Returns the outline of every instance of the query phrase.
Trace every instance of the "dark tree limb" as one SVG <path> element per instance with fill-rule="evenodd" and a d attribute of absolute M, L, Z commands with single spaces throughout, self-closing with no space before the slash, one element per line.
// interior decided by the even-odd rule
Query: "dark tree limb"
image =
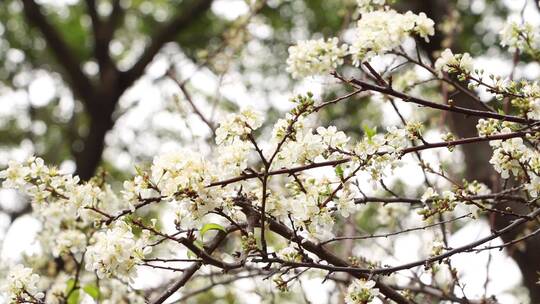
<path fill-rule="evenodd" d="M 499 191 L 498 186 L 501 182 L 489 161 L 492 150 L 488 143 L 479 143 L 473 146 L 462 146 L 465 162 L 465 168 L 464 177 L 469 180 L 477 180 L 486 184 L 494 191 Z M 509 255 L 516 261 L 523 275 L 523 283 L 528 289 L 532 303 L 540 303 L 540 289 L 537 284 L 540 267 L 540 260 L 536 257 L 540 256 L 540 236 L 530 237 L 525 242 L 525 249 L 522 251 L 518 249 L 508 251 Z M 415 11 L 423 11 L 439 25 L 451 10 L 451 2 L 443 0 L 427 1 L 417 1 L 409 2 Z M 478 118 L 458 113 L 449 113 L 448 117 L 452 131 L 460 137 L 467 137 L 476 136 L 476 126 Z M 422 43 L 422 47 L 428 57 L 433 60 L 433 52 L 449 46 L 443 45 L 444 37 L 438 31 L 429 44 Z M 463 92 L 459 92 L 452 97 L 456 106 L 478 110 L 482 110 L 477 102 Z M 514 218 L 499 214 L 494 214 L 490 221 L 493 229 L 499 229 L 509 224 Z M 518 201 L 510 201 L 497 206 L 503 210 L 509 207 L 516 213 L 525 213 L 529 211 Z M 511 242 L 520 231 L 500 236 L 504 242 Z M 455 43 L 451 47 L 459 52 L 468 51 L 464 46 Z"/>
<path fill-rule="evenodd" d="M 351 267 L 350 264 L 339 257 L 322 246 L 314 243 L 303 238 L 302 243 L 303 248 L 313 253 L 322 259 L 336 266 L 345 267 Z M 269 229 L 274 232 L 289 240 L 296 240 L 297 237 L 294 231 L 285 225 L 271 218 L 267 218 Z M 380 289 L 381 293 L 385 295 L 388 298 L 399 304 L 409 304 L 413 303 L 395 290 L 387 285 L 379 281 L 376 283 L 376 287 Z M 355 278 L 367 279 L 371 276 L 361 273 L 351 273 Z M 250 205 L 246 204 L 242 204 L 242 207 L 246 209 L 250 209 L 254 212 L 258 212 Z"/>
<path fill-rule="evenodd" d="M 109 53 L 109 46 L 122 15 L 124 11 L 121 7 L 119 0 L 114 1 L 111 15 L 105 20 L 99 16 L 98 12 L 97 12 L 95 0 L 85 0 L 88 12 L 92 22 L 94 56 L 98 64 L 100 72 L 99 74 L 102 86 L 111 83 L 115 84 L 118 77 L 118 71 L 116 66 Z"/>
<path fill-rule="evenodd" d="M 132 83 L 142 75 L 147 66 L 166 43 L 172 41 L 177 36 L 180 31 L 191 24 L 207 11 L 210 7 L 213 1 L 214 0 L 200 0 L 196 1 L 192 1 L 192 5 L 183 9 L 167 23 L 164 27 L 160 29 L 152 36 L 153 38 L 137 62 L 127 71 L 122 74 L 122 89 L 129 87 Z"/>
<path fill-rule="evenodd" d="M 149 303 L 153 304 L 159 304 L 164 302 L 182 287 L 184 286 L 199 269 L 199 268 L 203 266 L 203 263 L 199 261 L 191 264 L 190 266 L 183 271 L 182 275 L 178 278 L 160 294 L 156 298 Z M 231 227 L 227 232 L 219 231 L 218 233 L 206 248 L 205 252 L 210 254 L 218 248 L 220 244 L 224 241 L 228 233 L 236 229 L 236 227 Z"/>
<path fill-rule="evenodd" d="M 63 39 L 60 34 L 47 19 L 43 13 L 39 4 L 38 4 L 33 0 L 22 0 L 24 13 L 29 24 L 39 31 L 47 42 L 49 48 L 59 64 L 60 64 L 67 74 L 67 82 L 71 84 L 75 95 L 79 96 L 83 101 L 87 101 L 91 99 L 93 88 L 91 82 L 81 69 L 81 64 L 67 44 Z"/>

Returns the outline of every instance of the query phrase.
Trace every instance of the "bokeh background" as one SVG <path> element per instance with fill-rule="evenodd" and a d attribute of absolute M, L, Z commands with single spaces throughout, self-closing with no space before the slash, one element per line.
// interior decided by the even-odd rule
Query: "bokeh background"
<path fill-rule="evenodd" d="M 65 172 L 71 172 L 86 180 L 97 174 L 106 174 L 109 181 L 118 186 L 133 174 L 136 166 L 146 167 L 155 155 L 181 147 L 191 147 L 205 154 L 212 149 L 212 125 L 225 114 L 249 104 L 266 113 L 267 124 L 262 133 L 289 107 L 288 99 L 295 94 L 311 90 L 319 98 L 331 98 L 345 92 L 345 88 L 329 77 L 324 77 L 295 81 L 285 71 L 287 48 L 297 40 L 348 34 L 346 30 L 355 19 L 355 0 L 150 0 L 1 0 L 0 5 L 0 169 L 11 159 L 22 160 L 31 155 L 39 155 Z M 536 79 L 540 74 L 540 65 L 527 58 L 513 70 L 513 55 L 499 47 L 497 33 L 508 18 L 540 25 L 537 1 L 503 0 L 412 1 L 393 1 L 399 10 L 422 11 L 438 22 L 438 33 L 430 43 L 422 46 L 428 56 L 434 56 L 438 50 L 448 46 L 457 52 L 470 52 L 477 64 L 497 74 Z M 502 303 L 524 303 L 528 289 L 536 304 L 540 299 L 536 270 L 540 270 L 540 249 L 530 246 L 526 254 L 510 257 L 504 252 L 494 252 L 489 265 L 485 265 L 486 253 L 455 258 L 457 265 L 471 284 L 465 287 L 469 293 L 478 293 L 487 284 L 489 293 L 498 295 Z M 3 188 L 0 192 L 0 232 L 2 264 L 15 261 L 37 249 L 32 237 L 40 226 L 32 218 L 25 196 Z M 388 106 L 367 99 L 362 102 L 349 102 L 330 107 L 318 117 L 322 125 L 335 124 L 353 138 L 362 136 L 362 125 L 382 127 L 400 123 Z M 452 158 L 439 154 L 431 156 L 430 161 L 451 166 L 455 176 L 484 180 L 490 151 L 483 148 L 464 150 Z M 463 136 L 475 135 L 474 124 L 456 124 L 459 118 L 443 118 L 428 111 L 420 112 L 406 106 L 402 110 L 406 116 L 422 121 L 428 128 L 427 138 L 436 138 L 447 130 L 438 126 L 454 123 L 454 131 Z M 403 167 L 390 183 L 400 192 L 418 194 L 423 178 L 418 167 Z M 423 247 L 423 239 L 414 236 L 399 238 L 392 244 L 399 260 L 412 260 Z M 457 244 L 472 240 L 489 231 L 488 218 L 466 227 L 458 227 L 451 241 Z M 330 293 L 318 287 L 319 281 L 305 282 L 313 293 L 308 297 L 315 303 L 325 302 Z M 379 227 L 364 218 L 359 225 L 369 231 Z M 438 99 L 437 89 L 424 88 L 420 93 Z M 244 299 L 254 299 L 246 290 Z M 384 65 L 384 57 L 373 65 Z"/>

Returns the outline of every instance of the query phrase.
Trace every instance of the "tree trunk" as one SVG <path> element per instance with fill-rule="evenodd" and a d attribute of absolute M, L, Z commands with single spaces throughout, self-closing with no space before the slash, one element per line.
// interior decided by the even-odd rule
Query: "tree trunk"
<path fill-rule="evenodd" d="M 525 246 L 522 250 L 517 246 L 511 246 L 506 249 L 507 254 L 515 260 L 521 270 L 523 277 L 523 284 L 528 288 L 531 301 L 531 303 L 540 303 L 540 288 L 536 283 L 538 280 L 538 272 L 540 272 L 540 236 L 535 236 L 524 241 Z M 488 162 L 492 154 L 492 149 L 487 142 L 483 142 L 471 145 L 464 145 L 461 147 L 465 158 L 465 166 L 464 177 L 468 180 L 477 180 L 486 184 L 494 191 L 500 191 L 501 182 L 498 174 L 494 171 L 493 166 Z M 460 138 L 477 136 L 476 126 L 478 119 L 460 114 L 453 113 L 448 116 L 452 130 Z M 462 93 L 453 96 L 454 103 L 458 106 L 481 110 L 480 106 L 474 100 Z M 490 225 L 496 230 L 501 229 L 510 224 L 516 217 L 505 216 L 498 214 L 489 218 Z M 513 212 L 525 215 L 530 211 L 520 202 L 511 201 L 495 206 L 500 210 L 505 210 L 508 206 Z M 511 242 L 522 230 L 518 230 L 501 236 L 503 242 Z"/>
<path fill-rule="evenodd" d="M 113 126 L 112 115 L 112 110 L 104 109 L 101 115 L 93 114 L 90 115 L 90 120 L 88 132 L 82 139 L 83 145 L 81 151 L 75 154 L 76 168 L 76 174 L 83 180 L 88 180 L 93 177 L 101 161 L 105 143 L 105 137 L 107 133 Z"/>
<path fill-rule="evenodd" d="M 477 180 L 486 184 L 494 191 L 498 191 L 501 184 L 500 178 L 489 162 L 493 151 L 486 141 L 472 145 L 465 145 L 461 146 L 464 155 L 465 167 L 463 177 L 468 180 Z M 506 251 L 517 263 L 523 275 L 523 283 L 529 290 L 531 303 L 540 303 L 540 288 L 536 283 L 539 277 L 540 267 L 540 235 L 528 239 L 524 242 L 525 246 L 523 251 L 515 246 L 508 247 Z M 406 3 L 408 9 L 418 12 L 424 12 L 439 25 L 451 9 L 451 1 L 439 0 L 427 1 L 417 0 Z M 447 118 L 453 133 L 461 138 L 478 136 L 476 126 L 479 119 L 456 113 L 448 113 Z M 462 92 L 452 96 L 455 105 L 473 109 L 484 110 L 478 103 Z M 420 42 L 429 57 L 433 59 L 433 52 L 442 49 L 442 38 L 438 32 L 429 44 Z M 515 218 L 494 214 L 488 219 L 493 229 L 499 229 L 508 225 Z M 514 213 L 527 214 L 527 208 L 518 202 L 508 202 L 497 206 L 501 210 L 510 207 Z M 504 243 L 512 240 L 522 231 L 515 231 L 501 236 Z M 453 45 L 454 51 L 461 52 L 468 51 L 464 46 Z"/>

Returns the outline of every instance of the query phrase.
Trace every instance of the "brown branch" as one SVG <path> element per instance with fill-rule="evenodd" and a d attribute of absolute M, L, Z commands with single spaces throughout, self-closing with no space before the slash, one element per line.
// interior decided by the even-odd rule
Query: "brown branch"
<path fill-rule="evenodd" d="M 203 264 L 203 262 L 196 262 L 184 270 L 181 276 L 164 291 L 153 300 L 149 302 L 152 304 L 159 304 L 164 302 L 171 296 L 179 289 L 185 285 Z M 218 231 L 217 235 L 214 238 L 206 248 L 206 253 L 210 254 L 218 248 L 222 241 L 224 241 L 228 232 Z M 237 229 L 233 225 L 230 229 Z"/>
<path fill-rule="evenodd" d="M 113 10 L 109 19 L 104 21 L 99 15 L 96 6 L 95 0 L 85 0 L 89 15 L 91 20 L 94 42 L 94 56 L 100 68 L 100 75 L 102 82 L 109 81 L 113 75 L 109 75 L 111 70 L 117 72 L 116 67 L 109 54 L 109 46 L 115 31 L 118 22 L 117 22 L 122 11 L 119 1 L 115 1 L 113 4 Z"/>
<path fill-rule="evenodd" d="M 352 267 L 351 265 L 323 247 L 308 240 L 302 238 L 301 242 L 303 247 L 314 254 L 330 263 L 339 267 L 345 268 Z M 297 237 L 294 231 L 289 228 L 285 225 L 271 218 L 267 218 L 270 230 L 289 240 L 296 240 Z M 399 293 L 382 282 L 377 282 L 375 287 L 379 288 L 382 294 L 399 304 L 410 304 L 413 303 Z M 353 272 L 350 274 L 357 278 L 367 279 L 370 275 L 363 273 Z M 250 204 L 239 202 L 237 203 L 247 210 L 250 209 L 254 212 L 258 212 Z M 320 266 L 324 268 L 324 265 Z"/>
<path fill-rule="evenodd" d="M 215 136 L 215 127 L 213 123 L 209 120 L 203 114 L 199 109 L 193 100 L 186 87 L 184 82 L 180 82 L 176 76 L 175 75 L 174 70 L 171 69 L 167 71 L 167 76 L 176 83 L 179 88 L 192 108 L 193 112 L 206 124 L 211 131 L 213 136 Z"/>
<path fill-rule="evenodd" d="M 336 73 L 332 74 L 337 78 L 347 83 L 349 83 L 361 89 L 377 92 L 401 99 L 406 102 L 414 103 L 419 105 L 450 112 L 465 114 L 466 115 L 484 118 L 492 118 L 500 120 L 509 121 L 524 124 L 529 124 L 537 121 L 510 115 L 499 114 L 494 112 L 477 110 L 456 106 L 454 106 L 437 103 L 420 98 L 411 96 L 401 92 L 396 91 L 390 87 L 377 85 L 358 79 L 354 79 L 347 80 Z"/>
<path fill-rule="evenodd" d="M 443 221 L 437 222 L 436 223 L 418 227 L 410 228 L 394 232 L 382 234 L 373 234 L 357 236 L 347 236 L 335 237 L 331 239 L 321 242 L 322 245 L 327 244 L 333 242 L 344 240 L 360 240 L 365 239 L 382 238 L 386 238 L 397 235 L 411 232 L 421 230 L 425 230 L 443 224 L 449 223 L 465 218 L 469 217 L 473 214 L 469 213 L 468 214 L 462 215 L 458 217 Z"/>
<path fill-rule="evenodd" d="M 268 176 L 284 174 L 291 174 L 316 168 L 334 166 L 349 162 L 353 159 L 346 157 L 346 158 L 309 164 L 291 168 L 285 168 L 266 172 L 255 172 L 216 182 L 211 183 L 206 187 L 225 186 L 237 182 L 250 179 L 263 177 L 267 173 Z M 483 136 L 467 138 L 450 141 L 431 143 L 426 144 L 403 149 L 400 153 L 403 155 L 414 152 L 419 151 L 436 148 L 457 146 L 495 140 L 504 140 L 512 138 L 521 137 L 531 133 L 538 132 L 536 131 L 519 131 L 517 132 L 487 136 Z"/>

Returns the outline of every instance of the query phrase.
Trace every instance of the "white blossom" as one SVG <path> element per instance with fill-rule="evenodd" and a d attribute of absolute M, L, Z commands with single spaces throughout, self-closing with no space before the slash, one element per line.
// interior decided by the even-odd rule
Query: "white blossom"
<path fill-rule="evenodd" d="M 499 140 L 490 142 L 495 148 L 492 156 L 490 162 L 494 167 L 495 170 L 500 173 L 502 178 L 506 179 L 510 177 L 510 172 L 516 176 L 522 170 L 522 166 L 520 163 L 520 159 L 525 156 L 527 156 L 527 149 L 523 142 L 523 138 L 512 138 L 504 141 Z M 500 133 L 509 133 L 512 131 L 508 128 L 503 129 Z"/>
<path fill-rule="evenodd" d="M 350 304 L 367 304 L 372 303 L 374 298 L 379 295 L 379 288 L 374 288 L 377 282 L 370 280 L 365 280 L 361 279 L 359 280 L 355 280 L 351 283 L 347 289 L 347 293 L 345 297 L 345 303 Z"/>
<path fill-rule="evenodd" d="M 6 188 L 18 188 L 22 186 L 26 183 L 25 179 L 30 173 L 30 169 L 19 162 L 13 161 L 9 161 L 8 168 L 0 172 L 0 178 L 4 180 L 2 186 Z"/>
<path fill-rule="evenodd" d="M 450 72 L 456 71 L 458 69 L 466 73 L 470 73 L 474 69 L 473 65 L 472 58 L 468 53 L 460 54 L 455 54 L 449 49 L 445 49 L 441 54 L 440 58 L 437 59 L 435 63 L 435 70 L 439 71 Z"/>
<path fill-rule="evenodd" d="M 54 239 L 55 243 L 53 246 L 52 251 L 55 256 L 59 256 L 61 253 L 70 252 L 74 254 L 81 253 L 83 252 L 86 246 L 86 235 L 82 232 L 78 230 L 72 229 L 62 231 L 56 235 Z"/>
<path fill-rule="evenodd" d="M 220 165 L 219 167 L 222 174 L 220 175 L 222 178 L 238 176 L 247 168 L 248 164 L 248 157 L 250 153 L 253 149 L 253 146 L 250 142 L 246 141 L 237 140 L 230 144 L 226 145 L 222 145 L 218 147 L 218 156 L 217 161 Z"/>
<path fill-rule="evenodd" d="M 260 112 L 255 110 L 251 107 L 247 107 L 238 113 L 232 113 L 227 115 L 216 130 L 216 141 L 217 145 L 225 143 L 225 141 L 231 142 L 235 137 L 243 137 L 249 134 L 254 130 L 258 129 L 262 124 L 263 120 L 263 116 Z"/>
<path fill-rule="evenodd" d="M 184 195 L 188 192 L 197 191 L 206 187 L 211 181 L 212 177 L 210 173 L 212 169 L 211 163 L 205 160 L 201 155 L 189 150 L 180 150 L 155 157 L 151 169 L 151 179 L 157 186 L 163 196 L 168 197 L 172 197 L 176 195 Z"/>
<path fill-rule="evenodd" d="M 289 56 L 287 60 L 287 72 L 291 73 L 293 78 L 299 78 L 308 76 L 325 74 L 335 69 L 343 63 L 343 58 L 347 52 L 347 45 L 344 44 L 339 46 L 339 40 L 336 38 L 332 38 L 325 40 L 321 38 L 317 40 L 309 40 L 299 41 L 296 45 L 289 47 Z"/>
<path fill-rule="evenodd" d="M 521 24 L 516 23 L 518 22 L 510 21 L 512 22 L 507 22 L 499 33 L 501 41 L 500 44 L 504 47 L 508 47 L 509 51 L 513 52 L 517 49 L 524 50 L 522 49 L 537 48 L 539 43 L 537 33 L 535 29 L 536 27 L 530 23 L 526 22 Z"/>
<path fill-rule="evenodd" d="M 94 241 L 92 245 L 88 247 L 85 257 L 86 259 L 86 269 L 89 271 L 96 271 L 97 275 L 101 278 L 109 277 L 113 275 L 119 276 L 130 280 L 134 279 L 136 275 L 136 265 L 141 262 L 145 255 L 151 252 L 152 247 L 147 246 L 146 239 L 148 231 L 144 230 L 142 238 L 136 239 L 129 225 L 123 221 L 117 221 L 113 227 L 105 231 L 99 232 L 94 235 Z"/>
<path fill-rule="evenodd" d="M 65 301 L 67 285 L 69 278 L 66 274 L 62 273 L 58 275 L 54 282 L 47 291 L 46 296 L 46 304 L 63 304 Z"/>
<path fill-rule="evenodd" d="M 40 299 L 44 298 L 44 293 L 38 290 L 38 285 L 40 278 L 38 274 L 33 273 L 33 270 L 21 264 L 17 264 L 9 269 L 9 271 L 5 277 L 0 280 L 0 294 L 4 295 L 10 303 L 20 303 L 19 298 L 23 301 L 34 301 L 33 298 Z"/>
<path fill-rule="evenodd" d="M 355 194 L 350 188 L 349 184 L 346 184 L 339 194 L 338 199 L 336 203 L 336 207 L 343 217 L 348 217 L 356 211 L 357 211 L 358 207 L 355 202 Z"/>
<path fill-rule="evenodd" d="M 277 256 L 281 259 L 285 261 L 292 262 L 300 262 L 302 261 L 302 257 L 298 251 L 293 247 L 289 246 L 284 248 L 277 252 Z"/>
<path fill-rule="evenodd" d="M 531 197 L 536 198 L 540 192 L 540 177 L 538 176 L 533 176 L 535 177 L 531 178 L 531 181 L 525 185 L 525 188 L 528 192 Z"/>
<path fill-rule="evenodd" d="M 439 196 L 437 192 L 431 187 L 428 187 L 424 193 L 421 197 L 421 201 L 425 203 L 426 202 L 430 200 Z"/>
<path fill-rule="evenodd" d="M 329 128 L 319 127 L 317 129 L 317 133 L 322 137 L 322 141 L 327 145 L 331 147 L 343 148 L 345 145 L 349 140 L 349 139 L 345 134 L 345 133 L 341 131 L 337 131 L 337 128 L 334 126 L 327 127 Z"/>
<path fill-rule="evenodd" d="M 356 33 L 356 37 L 350 47 L 350 54 L 352 55 L 354 64 L 359 65 L 361 61 L 368 60 L 372 57 L 389 51 L 399 46 L 412 34 L 416 34 L 425 39 L 434 34 L 434 22 L 423 13 L 419 15 L 409 12 L 405 14 L 401 14 L 393 10 L 378 10 L 363 14 L 357 25 Z"/>

